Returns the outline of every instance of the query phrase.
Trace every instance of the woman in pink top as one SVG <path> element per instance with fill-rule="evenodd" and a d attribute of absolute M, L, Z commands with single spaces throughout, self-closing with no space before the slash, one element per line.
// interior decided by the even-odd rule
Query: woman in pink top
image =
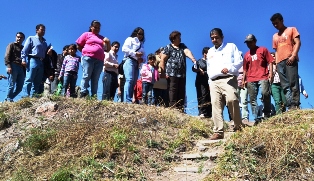
<path fill-rule="evenodd" d="M 91 96 L 97 96 L 98 83 L 104 62 L 104 51 L 109 52 L 110 48 L 110 40 L 104 37 L 99 34 L 101 25 L 99 21 L 93 20 L 90 27 L 89 32 L 84 32 L 76 41 L 78 48 L 82 53 L 81 61 L 83 73 L 80 87 L 81 87 L 80 97 L 86 97 L 89 93 L 88 89 L 89 85 L 89 81 L 91 81 Z"/>

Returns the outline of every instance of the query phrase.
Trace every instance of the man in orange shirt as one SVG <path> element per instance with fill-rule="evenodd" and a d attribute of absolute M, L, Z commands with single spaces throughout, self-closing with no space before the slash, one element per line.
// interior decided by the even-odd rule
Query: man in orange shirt
<path fill-rule="evenodd" d="M 299 33 L 295 27 L 286 27 L 283 22 L 283 16 L 279 13 L 275 13 L 270 19 L 274 27 L 279 30 L 278 32 L 273 35 L 273 40 L 272 45 L 276 52 L 276 56 L 277 71 L 279 75 L 280 80 L 287 102 L 288 109 L 294 109 L 299 108 L 300 102 L 300 96 L 298 76 L 298 64 L 299 60 L 298 53 L 300 49 L 301 44 L 300 37 Z"/>

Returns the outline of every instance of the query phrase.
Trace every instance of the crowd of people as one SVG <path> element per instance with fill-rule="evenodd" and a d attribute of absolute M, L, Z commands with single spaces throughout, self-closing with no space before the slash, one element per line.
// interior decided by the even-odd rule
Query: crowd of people
<path fill-rule="evenodd" d="M 215 28 L 210 31 L 210 37 L 214 47 L 204 47 L 202 51 L 202 58 L 198 60 L 194 58 L 193 54 L 181 40 L 181 33 L 177 31 L 170 32 L 168 45 L 158 48 L 154 53 L 150 53 L 146 56 L 144 44 L 145 40 L 145 33 L 143 28 L 139 27 L 135 28 L 122 44 L 123 58 L 119 64 L 117 54 L 120 48 L 120 43 L 116 41 L 111 42 L 107 37 L 100 35 L 101 22 L 94 20 L 90 23 L 89 32 L 85 32 L 76 40 L 76 44 L 64 46 L 62 54 L 57 54 L 51 45 L 47 45 L 45 38 L 45 27 L 42 23 L 36 26 L 36 35 L 28 37 L 22 46 L 25 36 L 21 31 L 16 34 L 16 42 L 8 44 L 5 55 L 5 63 L 8 76 L 8 90 L 6 101 L 11 101 L 25 88 L 25 97 L 39 97 L 43 92 L 45 83 L 49 84 L 49 93 L 54 95 L 58 92 L 63 96 L 76 97 L 97 96 L 99 78 L 102 72 L 103 91 L 102 100 L 113 100 L 117 94 L 118 102 L 134 103 L 169 107 L 178 109 L 183 111 L 186 104 L 186 77 L 187 67 L 186 56 L 193 62 L 192 71 L 196 73 L 195 85 L 198 102 L 199 117 L 213 118 L 214 124 L 214 133 L 210 139 L 224 139 L 223 114 L 223 108 L 227 107 L 231 118 L 234 122 L 234 132 L 243 129 L 243 121 L 249 121 L 248 104 L 250 102 L 255 123 L 259 123 L 263 117 L 267 118 L 271 116 L 271 94 L 275 102 L 276 115 L 300 106 L 300 91 L 307 97 L 306 91 L 300 88 L 298 69 L 298 52 L 301 46 L 300 35 L 295 27 L 286 27 L 283 22 L 283 16 L 279 13 L 275 13 L 270 19 L 274 27 L 278 30 L 273 37 L 273 47 L 275 52 L 271 52 L 262 46 L 257 46 L 257 38 L 252 34 L 247 35 L 244 42 L 249 50 L 243 55 L 234 43 L 225 43 L 223 33 L 220 28 Z M 259 89 L 261 89 L 262 116 L 258 113 L 259 107 L 257 101 Z M 80 63 L 82 70 L 82 78 L 77 92 L 76 85 Z M 82 57 L 77 56 L 77 50 L 81 51 Z"/>

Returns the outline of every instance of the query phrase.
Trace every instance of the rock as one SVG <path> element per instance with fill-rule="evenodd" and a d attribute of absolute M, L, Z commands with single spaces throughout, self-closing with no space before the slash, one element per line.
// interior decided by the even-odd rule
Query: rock
<path fill-rule="evenodd" d="M 55 112 L 57 110 L 58 106 L 56 103 L 51 102 L 47 102 L 37 108 L 35 112 L 37 114 L 42 114 L 48 112 Z"/>

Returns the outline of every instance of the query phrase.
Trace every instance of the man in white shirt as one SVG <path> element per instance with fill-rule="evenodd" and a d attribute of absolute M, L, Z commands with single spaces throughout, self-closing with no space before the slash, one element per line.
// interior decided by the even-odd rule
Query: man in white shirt
<path fill-rule="evenodd" d="M 243 60 L 241 56 L 241 53 L 238 49 L 235 44 L 231 43 L 223 43 L 223 39 L 224 37 L 221 29 L 215 28 L 210 31 L 211 42 L 215 45 L 207 52 L 207 71 L 209 79 L 209 83 L 211 95 L 212 111 L 212 118 L 214 122 L 214 133 L 210 139 L 212 140 L 223 139 L 224 137 L 224 129 L 223 110 L 225 105 L 227 105 L 230 112 L 231 116 L 234 121 L 234 131 L 240 131 L 242 127 L 238 95 L 237 90 L 238 85 L 237 82 L 238 71 L 241 67 L 243 63 Z"/>

